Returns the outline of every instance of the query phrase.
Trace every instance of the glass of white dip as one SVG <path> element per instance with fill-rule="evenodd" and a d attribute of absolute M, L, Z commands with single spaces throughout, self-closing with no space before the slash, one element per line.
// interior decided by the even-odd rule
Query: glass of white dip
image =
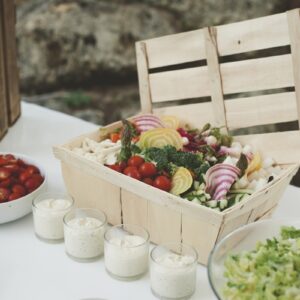
<path fill-rule="evenodd" d="M 106 228 L 107 222 L 107 218 L 104 212 L 96 209 L 89 209 L 84 208 L 80 209 L 75 209 L 66 214 L 63 220 L 64 222 L 65 248 L 67 255 L 73 259 L 79 261 L 89 261 L 98 259 L 103 253 L 104 241 L 104 233 Z"/>
<path fill-rule="evenodd" d="M 151 288 L 154 295 L 161 299 L 189 299 L 195 291 L 196 283 L 197 263 L 198 255 L 196 251 L 193 247 L 180 243 L 168 243 L 170 244 L 159 245 L 153 248 L 150 254 L 150 268 Z"/>
<path fill-rule="evenodd" d="M 36 236 L 40 239 L 47 242 L 61 242 L 64 237 L 63 222 L 63 218 L 65 214 L 71 210 L 74 204 L 74 200 L 69 196 L 65 194 L 52 192 L 46 192 L 41 194 L 33 200 L 32 206 L 33 212 L 34 227 Z"/>
<path fill-rule="evenodd" d="M 123 280 L 134 280 L 142 276 L 148 270 L 149 250 L 149 234 L 147 230 L 142 227 L 137 225 L 124 224 L 122 225 L 118 225 L 111 228 L 105 233 L 105 242 L 104 246 L 105 266 L 109 275 L 116 279 Z"/>

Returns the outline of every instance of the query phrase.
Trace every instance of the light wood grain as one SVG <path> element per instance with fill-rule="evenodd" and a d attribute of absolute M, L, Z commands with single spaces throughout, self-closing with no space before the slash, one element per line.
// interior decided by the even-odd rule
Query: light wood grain
<path fill-rule="evenodd" d="M 216 28 L 212 27 L 209 27 L 204 30 L 205 38 L 206 53 L 208 72 L 210 87 L 210 91 L 215 120 L 214 124 L 219 127 L 227 133 L 227 125 L 225 109 L 223 93 L 222 80 L 220 72 L 220 68 L 218 56 L 218 52 L 217 37 Z"/>
<path fill-rule="evenodd" d="M 293 66 L 294 79 L 295 83 L 295 88 L 297 103 L 297 108 L 299 124 L 300 126 L 300 9 L 294 9 L 296 10 L 288 11 L 287 14 L 289 30 L 289 34 L 291 46 L 291 51 Z"/>
<path fill-rule="evenodd" d="M 223 94 L 229 94 L 281 88 L 294 86 L 294 81 L 291 54 L 283 55 L 239 61 L 221 64 L 220 68 L 223 86 Z M 149 74 L 149 78 L 153 102 L 160 102 L 211 96 L 207 66 Z"/>
<path fill-rule="evenodd" d="M 141 104 L 141 109 L 143 113 L 151 113 L 152 111 L 152 104 L 151 93 L 149 85 L 148 64 L 148 58 L 147 53 L 146 44 L 142 42 L 137 42 L 136 45 L 137 68 L 138 73 L 139 85 L 140 100 Z"/>
<path fill-rule="evenodd" d="M 296 100 L 295 92 L 285 92 L 287 93 L 282 93 L 259 96 L 249 97 L 230 100 L 226 100 L 225 103 L 227 120 L 227 124 L 230 129 L 234 129 L 254 126 L 259 125 L 287 122 L 298 120 Z"/>
<path fill-rule="evenodd" d="M 148 201 L 144 199 L 144 198 L 133 193 L 129 192 L 124 189 L 121 189 L 121 193 L 122 213 L 122 220 L 124 224 L 133 224 L 141 226 L 146 229 L 148 229 Z"/>
<path fill-rule="evenodd" d="M 85 173 L 84 175 L 81 170 L 64 163 L 62 163 L 62 172 L 65 183 L 68 191 L 73 198 L 74 196 L 76 207 L 81 208 L 95 208 L 103 211 L 106 215 L 109 223 L 115 225 L 121 223 L 121 206 L 120 189 L 118 186 Z"/>
<path fill-rule="evenodd" d="M 275 47 L 284 46 L 289 44 L 288 31 L 285 13 L 235 23 L 217 26 L 217 40 L 220 56 L 247 52 L 255 50 L 266 49 Z M 149 58 L 149 68 L 154 68 L 206 59 L 204 39 L 204 33 L 202 29 L 192 31 L 156 38 L 144 41 L 147 46 Z"/>

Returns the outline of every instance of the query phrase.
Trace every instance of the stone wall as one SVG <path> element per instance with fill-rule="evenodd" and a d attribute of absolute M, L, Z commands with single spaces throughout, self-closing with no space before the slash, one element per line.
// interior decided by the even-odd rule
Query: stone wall
<path fill-rule="evenodd" d="M 252 0 L 116 0 L 52 0 L 48 1 L 40 0 L 18 0 L 18 12 L 17 31 L 21 84 L 21 89 L 27 100 L 80 116 L 97 123 L 108 123 L 121 117 L 125 117 L 139 110 L 134 45 L 135 41 L 168 34 L 199 28 L 204 26 L 222 24 L 271 14 L 287 10 L 292 5 L 292 1 L 274 0 L 270 1 Z M 85 101 L 79 99 L 82 93 L 86 94 Z M 82 90 L 79 94 L 74 96 L 77 90 Z M 69 91 L 73 93 L 73 97 L 69 95 Z M 72 101 L 78 103 L 73 106 Z"/>

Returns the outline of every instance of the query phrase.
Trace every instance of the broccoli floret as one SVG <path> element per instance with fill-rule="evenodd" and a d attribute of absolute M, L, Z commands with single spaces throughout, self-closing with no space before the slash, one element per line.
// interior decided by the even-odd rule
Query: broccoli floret
<path fill-rule="evenodd" d="M 173 152 L 169 153 L 168 151 L 168 155 L 169 161 L 170 161 L 178 166 L 187 167 L 185 168 L 191 169 L 195 169 L 201 166 L 202 160 L 202 155 L 200 154 L 190 153 L 192 152 L 175 151 L 177 152 Z"/>
<path fill-rule="evenodd" d="M 194 171 L 196 178 L 200 183 L 204 182 L 204 179 L 203 174 L 206 174 L 207 170 L 210 168 L 210 164 L 206 161 L 202 163 L 198 168 L 194 169 Z"/>
<path fill-rule="evenodd" d="M 169 164 L 167 152 L 162 148 L 151 147 L 145 149 L 142 154 L 143 154 L 146 161 L 152 161 L 156 162 L 156 166 L 158 170 L 163 170 L 168 168 L 168 164 Z"/>

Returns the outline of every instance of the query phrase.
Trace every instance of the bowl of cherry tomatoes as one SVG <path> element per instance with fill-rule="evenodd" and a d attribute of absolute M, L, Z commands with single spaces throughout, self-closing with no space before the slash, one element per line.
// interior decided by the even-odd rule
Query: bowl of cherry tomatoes
<path fill-rule="evenodd" d="M 32 200 L 41 192 L 46 188 L 46 175 L 41 165 L 28 156 L 21 154 L 0 153 L 0 224 L 12 221 L 20 218 L 31 212 Z"/>

